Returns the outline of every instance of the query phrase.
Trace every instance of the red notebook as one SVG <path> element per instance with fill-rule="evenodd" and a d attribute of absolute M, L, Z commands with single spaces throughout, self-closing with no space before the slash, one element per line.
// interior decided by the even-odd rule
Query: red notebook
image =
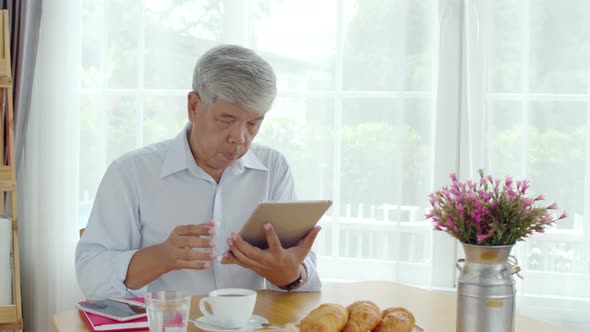
<path fill-rule="evenodd" d="M 147 317 L 137 319 L 123 322 L 90 313 L 80 310 L 79 309 L 81 317 L 85 320 L 88 327 L 91 331 L 122 331 L 145 330 L 149 328 L 148 321 Z M 140 302 L 144 302 L 144 298 L 129 298 L 133 300 Z"/>

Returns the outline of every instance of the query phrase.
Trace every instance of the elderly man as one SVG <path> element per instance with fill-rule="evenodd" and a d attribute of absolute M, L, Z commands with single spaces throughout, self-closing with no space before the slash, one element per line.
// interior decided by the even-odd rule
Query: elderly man
<path fill-rule="evenodd" d="M 315 255 L 310 249 L 320 229 L 316 227 L 295 247 L 283 248 L 270 223 L 263 227 L 270 248 L 263 250 L 249 245 L 237 233 L 259 201 L 267 200 L 295 200 L 292 174 L 285 158 L 275 150 L 252 143 L 276 95 L 276 79 L 271 66 L 251 50 L 235 45 L 223 45 L 207 51 L 196 63 L 193 78 L 193 90 L 187 96 L 188 125 L 175 137 L 128 153 L 113 162 L 107 170 L 98 189 L 89 222 L 76 250 L 76 269 L 78 283 L 87 298 L 104 297 L 144 296 L 146 291 L 166 289 L 182 290 L 192 294 L 204 294 L 217 288 L 265 288 L 280 290 L 315 291 L 321 287 L 317 273 Z M 221 264 L 218 258 L 223 256 L 236 264 Z"/>

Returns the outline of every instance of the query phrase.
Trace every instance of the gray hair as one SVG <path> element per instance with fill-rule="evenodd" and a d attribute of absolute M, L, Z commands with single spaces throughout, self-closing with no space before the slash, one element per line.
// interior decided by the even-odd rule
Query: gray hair
<path fill-rule="evenodd" d="M 204 108 L 218 99 L 222 99 L 243 108 L 265 114 L 271 107 L 277 92 L 275 75 L 271 65 L 251 50 L 237 45 L 222 45 L 209 50 L 198 60 L 194 70 L 192 87 L 193 91 L 199 94 Z"/>

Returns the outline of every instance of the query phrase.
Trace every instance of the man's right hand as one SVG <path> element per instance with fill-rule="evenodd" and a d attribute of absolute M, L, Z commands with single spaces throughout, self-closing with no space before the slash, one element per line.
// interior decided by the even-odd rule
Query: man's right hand
<path fill-rule="evenodd" d="M 184 225 L 178 226 L 172 231 L 167 240 L 162 243 L 141 249 L 134 254 L 129 264 L 126 277 L 124 283 L 128 289 L 137 289 L 142 287 L 166 273 L 172 270 L 183 269 L 205 269 L 209 268 L 209 261 L 217 257 L 211 250 L 202 250 L 205 249 L 215 248 L 215 244 L 211 238 L 215 231 L 215 223 L 211 221 L 198 225 Z M 195 248 L 200 250 L 193 250 Z"/>
<path fill-rule="evenodd" d="M 161 258 L 169 270 L 186 269 L 207 269 L 209 266 L 209 261 L 216 258 L 216 254 L 210 250 L 193 250 L 193 248 L 203 249 L 202 248 L 210 249 L 215 247 L 215 243 L 210 237 L 215 234 L 215 223 L 211 221 L 206 223 L 198 225 L 184 225 L 178 226 L 172 231 L 167 240 L 160 245 Z"/>

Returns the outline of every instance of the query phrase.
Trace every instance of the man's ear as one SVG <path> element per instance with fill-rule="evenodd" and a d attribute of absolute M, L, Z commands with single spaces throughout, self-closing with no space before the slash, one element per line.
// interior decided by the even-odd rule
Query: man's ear
<path fill-rule="evenodd" d="M 187 98 L 187 109 L 189 120 L 192 122 L 195 118 L 197 114 L 200 110 L 201 105 L 202 105 L 200 96 L 196 92 L 192 91 L 188 93 Z"/>

